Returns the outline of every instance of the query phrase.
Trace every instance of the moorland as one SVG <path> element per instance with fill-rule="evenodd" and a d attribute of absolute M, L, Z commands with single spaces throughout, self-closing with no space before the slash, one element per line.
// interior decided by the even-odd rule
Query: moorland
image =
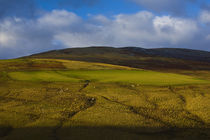
<path fill-rule="evenodd" d="M 105 139 L 135 140 L 144 139 L 181 139 L 185 140 L 202 139 L 206 140 L 210 138 L 210 57 L 209 52 L 177 49 L 159 49 L 149 50 L 133 48 L 122 48 L 92 47 L 90 48 L 85 48 L 58 50 L 37 54 L 16 59 L 4 60 L 0 60 L 0 140 L 51 140 L 88 139 L 92 140 Z"/>

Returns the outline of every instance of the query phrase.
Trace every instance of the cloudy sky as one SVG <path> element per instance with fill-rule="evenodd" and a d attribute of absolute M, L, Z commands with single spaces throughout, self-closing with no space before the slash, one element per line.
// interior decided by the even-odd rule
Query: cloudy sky
<path fill-rule="evenodd" d="M 117 47 L 134 46 L 148 48 L 157 48 L 161 47 L 174 48 L 186 48 L 204 50 L 210 51 L 210 0 L 0 0 L 0 59 L 13 58 L 49 50 L 76 47 L 99 46 L 113 46 Z"/>

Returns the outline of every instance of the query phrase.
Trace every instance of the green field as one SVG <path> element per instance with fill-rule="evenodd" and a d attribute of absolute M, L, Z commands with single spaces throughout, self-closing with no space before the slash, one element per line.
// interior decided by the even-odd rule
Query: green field
<path fill-rule="evenodd" d="M 21 72 L 11 72 L 8 74 L 10 78 L 14 80 L 27 81 L 36 81 L 57 82 L 81 82 L 87 80 L 94 82 L 107 83 L 131 83 L 145 85 L 177 85 L 192 84 L 196 84 L 209 83 L 209 81 L 191 77 L 192 76 L 187 76 L 178 74 L 168 73 L 164 73 L 151 71 L 141 70 L 94 70 L 88 71 L 82 70 L 76 70 L 72 71 L 41 71 L 25 72 L 27 71 Z"/>
<path fill-rule="evenodd" d="M 198 140 L 196 139 L 207 140 L 210 138 L 210 71 L 180 71 L 167 73 L 165 72 L 137 69 L 121 66 L 98 63 L 93 63 L 63 60 L 47 59 L 16 59 L 0 61 L 0 140 L 81 140 L 87 139 L 94 140 L 102 139 L 107 140 L 140 140 L 153 139 L 160 140 L 169 139 Z"/>

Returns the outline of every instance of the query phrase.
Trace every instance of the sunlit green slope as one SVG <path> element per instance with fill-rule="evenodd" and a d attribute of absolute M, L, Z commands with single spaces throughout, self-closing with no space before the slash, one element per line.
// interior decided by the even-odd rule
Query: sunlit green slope
<path fill-rule="evenodd" d="M 197 79 L 190 76 L 180 75 L 181 74 L 164 73 L 151 71 L 137 70 L 93 70 L 89 71 L 85 70 L 76 70 L 72 71 L 35 71 L 31 72 L 27 71 L 21 72 L 12 72 L 8 73 L 8 75 L 11 79 L 15 80 L 26 81 L 37 81 L 42 82 L 40 81 L 51 82 L 77 82 L 88 81 L 93 82 L 112 83 L 116 82 L 119 83 L 131 83 L 145 85 L 173 85 L 194 84 L 198 84 L 209 83 L 209 81 Z"/>

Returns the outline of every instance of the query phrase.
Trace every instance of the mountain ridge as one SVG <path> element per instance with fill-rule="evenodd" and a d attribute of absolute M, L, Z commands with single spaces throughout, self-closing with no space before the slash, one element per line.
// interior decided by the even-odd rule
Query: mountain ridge
<path fill-rule="evenodd" d="M 133 67 L 137 68 L 154 69 L 189 69 L 210 70 L 210 52 L 206 51 L 188 49 L 178 48 L 159 48 L 147 49 L 136 47 L 124 47 L 118 48 L 102 46 L 91 46 L 93 47 L 77 48 L 70 48 L 59 50 L 54 50 L 46 52 L 30 55 L 25 58 L 46 58 L 61 59 L 74 60 L 92 62 L 99 62 Z"/>

